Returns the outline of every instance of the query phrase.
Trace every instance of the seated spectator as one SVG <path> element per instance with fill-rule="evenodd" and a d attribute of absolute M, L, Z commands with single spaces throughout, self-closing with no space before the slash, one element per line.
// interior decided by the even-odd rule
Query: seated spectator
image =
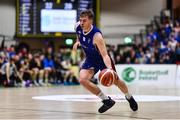
<path fill-rule="evenodd" d="M 49 55 L 45 57 L 43 61 L 44 71 L 45 77 L 45 81 L 46 85 L 51 85 L 48 83 L 53 83 L 51 84 L 55 83 L 54 79 L 55 81 L 55 71 L 54 60 L 53 60 L 51 55 Z"/>
<path fill-rule="evenodd" d="M 19 74 L 19 72 L 18 72 L 15 64 L 14 63 L 14 59 L 12 58 L 10 58 L 10 60 L 2 65 L 1 69 L 2 73 L 2 78 L 4 86 L 11 87 L 17 86 L 19 82 L 20 83 L 23 81 Z"/>
<path fill-rule="evenodd" d="M 23 60 L 22 58 L 20 62 L 20 66 L 19 70 L 20 74 L 24 81 L 23 82 L 22 86 L 26 87 L 30 87 L 33 86 L 33 82 L 31 78 L 31 73 L 29 69 L 29 62 L 28 58 L 23 58 Z"/>
<path fill-rule="evenodd" d="M 2 72 L 2 70 L 0 68 L 0 85 L 1 87 L 3 85 Z M 0 56 L 0 67 L 1 68 L 3 64 L 4 62 L 3 57 Z"/>
<path fill-rule="evenodd" d="M 40 61 L 40 57 L 39 54 L 35 54 L 33 58 L 30 60 L 29 64 L 29 68 L 31 73 L 31 77 L 33 81 L 36 86 L 44 86 L 43 79 L 44 73 L 43 64 L 41 60 Z"/>
<path fill-rule="evenodd" d="M 176 64 L 180 64 L 180 43 L 177 43 L 176 48 L 175 55 L 176 53 Z"/>
<path fill-rule="evenodd" d="M 69 60 L 66 60 L 61 63 L 64 70 L 67 70 L 63 72 L 65 72 L 64 77 L 64 85 L 79 84 L 79 83 L 75 75 L 75 71 L 74 73 L 72 66 L 72 61 L 68 59 Z"/>

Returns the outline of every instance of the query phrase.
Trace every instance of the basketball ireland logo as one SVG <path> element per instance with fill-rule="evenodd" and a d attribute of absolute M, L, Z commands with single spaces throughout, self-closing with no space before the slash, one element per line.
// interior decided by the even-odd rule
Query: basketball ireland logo
<path fill-rule="evenodd" d="M 127 67 L 129 68 L 125 68 L 122 72 L 122 76 L 123 80 L 124 80 L 129 83 L 133 81 L 136 77 L 136 71 L 131 67 Z"/>

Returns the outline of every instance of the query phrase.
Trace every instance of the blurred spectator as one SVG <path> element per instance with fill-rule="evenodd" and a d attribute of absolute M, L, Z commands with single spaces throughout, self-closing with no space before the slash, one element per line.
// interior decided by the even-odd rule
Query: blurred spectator
<path fill-rule="evenodd" d="M 29 64 L 29 68 L 31 76 L 31 78 L 33 82 L 35 85 L 36 86 L 43 86 L 44 85 L 43 80 L 44 72 L 43 68 L 43 64 L 41 60 L 40 61 L 40 56 L 38 53 L 33 55 L 35 56 L 31 59 L 30 58 Z"/>
<path fill-rule="evenodd" d="M 0 86 L 4 85 L 3 84 L 2 74 L 2 70 L 0 69 Z M 3 63 L 4 62 L 3 57 L 0 56 L 0 68 L 2 67 Z"/>
<path fill-rule="evenodd" d="M 10 58 L 10 60 L 2 65 L 1 69 L 2 73 L 2 78 L 4 86 L 11 87 L 16 86 L 23 81 L 19 74 L 19 72 L 18 72 L 15 64 L 14 63 L 14 59 L 12 58 Z"/>
<path fill-rule="evenodd" d="M 48 56 L 45 57 L 43 61 L 44 71 L 45 77 L 45 81 L 46 85 L 51 85 L 48 83 L 54 83 L 55 78 L 54 73 L 55 75 L 55 68 L 54 64 L 55 66 L 54 61 L 52 57 L 49 53 Z"/>
<path fill-rule="evenodd" d="M 176 64 L 180 64 L 180 43 L 177 43 L 176 48 L 175 55 L 176 53 Z"/>

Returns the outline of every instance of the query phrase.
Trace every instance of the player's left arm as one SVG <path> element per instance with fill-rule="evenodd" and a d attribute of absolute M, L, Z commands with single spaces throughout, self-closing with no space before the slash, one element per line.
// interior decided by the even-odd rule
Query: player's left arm
<path fill-rule="evenodd" d="M 105 41 L 103 38 L 101 33 L 97 33 L 95 34 L 93 39 L 95 39 L 93 41 L 96 46 L 97 46 L 100 53 L 107 68 L 111 69 L 112 68 L 111 63 L 111 61 L 109 55 L 108 55 L 106 46 Z"/>

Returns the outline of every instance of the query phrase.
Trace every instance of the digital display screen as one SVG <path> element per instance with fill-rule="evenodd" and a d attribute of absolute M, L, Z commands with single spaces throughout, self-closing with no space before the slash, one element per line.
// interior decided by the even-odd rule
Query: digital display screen
<path fill-rule="evenodd" d="M 77 15 L 77 11 L 75 10 L 50 10 L 42 9 L 41 12 L 41 32 L 74 32 L 74 23 L 76 23 Z"/>
<path fill-rule="evenodd" d="M 94 22 L 97 26 L 99 19 L 99 0 L 17 0 L 16 7 L 16 37 L 68 37 L 75 36 L 74 26 L 75 24 L 78 20 L 79 15 L 82 10 L 91 9 L 93 10 L 95 15 Z"/>

